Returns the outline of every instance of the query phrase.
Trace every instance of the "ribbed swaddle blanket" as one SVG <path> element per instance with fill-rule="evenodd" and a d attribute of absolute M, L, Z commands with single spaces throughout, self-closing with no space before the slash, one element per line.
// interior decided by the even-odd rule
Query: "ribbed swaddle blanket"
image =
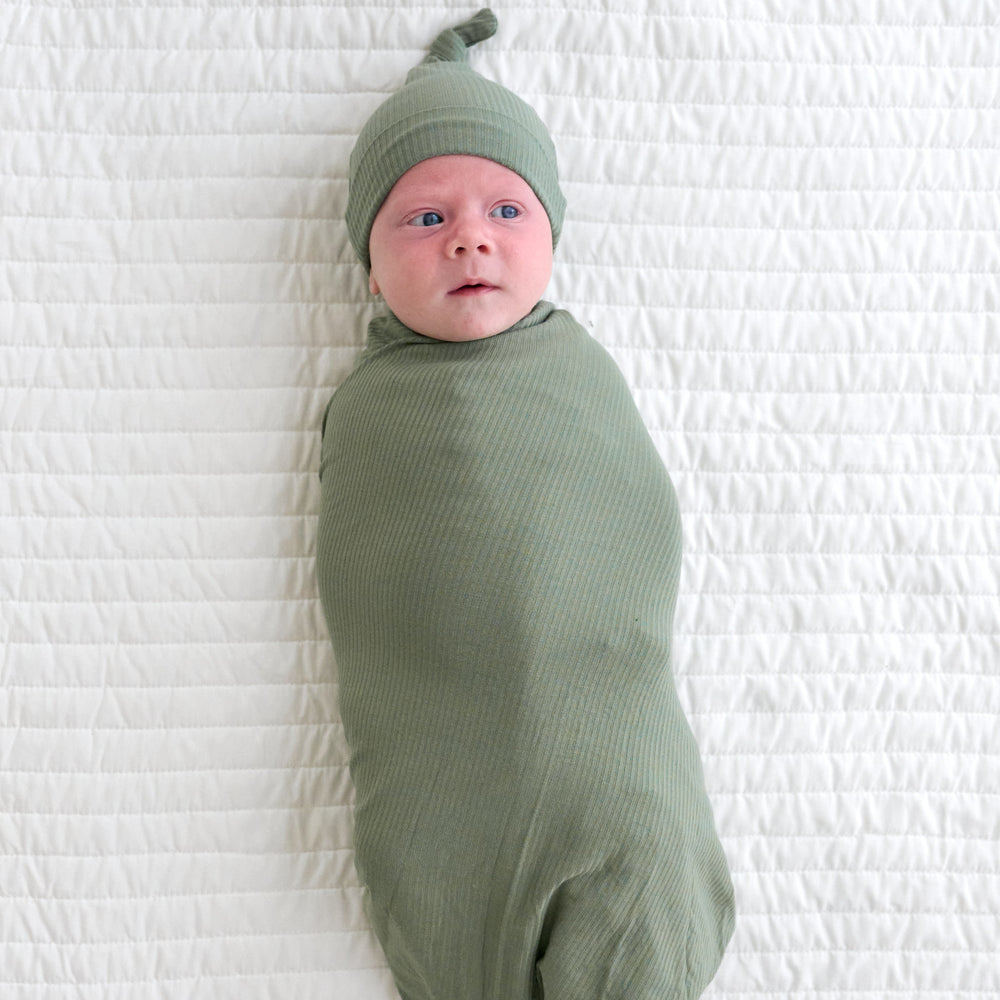
<path fill-rule="evenodd" d="M 415 334 L 390 315 L 373 320 L 360 363 L 331 399 L 324 422 L 317 574 L 337 665 L 340 701 L 356 791 L 355 842 L 357 868 L 369 891 L 370 915 L 404 1000 L 560 1000 L 696 997 L 714 973 L 733 926 L 732 888 L 704 786 L 697 749 L 677 698 L 671 671 L 671 634 L 682 541 L 675 491 L 618 368 L 606 352 L 569 314 L 543 302 L 511 330 L 485 340 L 453 344 Z"/>

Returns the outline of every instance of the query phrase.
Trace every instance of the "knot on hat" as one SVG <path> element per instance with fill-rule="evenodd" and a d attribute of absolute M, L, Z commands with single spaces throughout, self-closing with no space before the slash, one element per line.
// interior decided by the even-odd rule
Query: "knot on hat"
<path fill-rule="evenodd" d="M 491 37 L 496 33 L 498 26 L 497 18 L 489 8 L 484 8 L 467 21 L 441 32 L 432 43 L 428 54 L 423 61 L 424 63 L 441 62 L 468 62 L 468 47 Z"/>

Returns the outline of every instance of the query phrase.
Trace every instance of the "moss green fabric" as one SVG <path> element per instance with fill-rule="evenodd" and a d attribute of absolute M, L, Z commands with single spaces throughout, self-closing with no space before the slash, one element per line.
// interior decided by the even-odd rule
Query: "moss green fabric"
<path fill-rule="evenodd" d="M 495 34 L 498 20 L 487 7 L 468 21 L 439 33 L 424 61 L 410 71 L 403 86 L 377 108 L 361 130 L 350 159 L 348 203 L 345 214 L 351 245 L 366 268 L 370 268 L 369 238 L 373 220 L 395 182 L 412 166 L 436 155 L 473 155 L 490 159 L 518 173 L 534 191 L 548 214 L 553 234 L 553 247 L 558 243 L 566 204 L 558 180 L 556 150 L 548 131 L 532 107 L 508 89 L 477 74 L 468 63 L 467 48 Z"/>
<path fill-rule="evenodd" d="M 733 891 L 706 794 L 699 756 L 676 695 L 671 670 L 671 636 L 682 541 L 675 492 L 616 364 L 568 313 L 543 303 L 505 334 L 469 343 L 444 343 L 413 333 L 390 315 L 372 321 L 366 351 L 329 404 L 324 424 L 317 572 L 338 671 L 340 705 L 356 791 L 355 862 L 370 895 L 370 914 L 404 1000 L 530 1000 L 626 1000 L 696 997 L 713 974 L 733 927 Z"/>

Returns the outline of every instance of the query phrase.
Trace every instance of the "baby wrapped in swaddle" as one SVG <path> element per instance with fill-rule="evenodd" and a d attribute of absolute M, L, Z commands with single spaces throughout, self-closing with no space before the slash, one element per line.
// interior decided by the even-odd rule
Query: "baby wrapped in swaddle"
<path fill-rule="evenodd" d="M 733 890 L 706 793 L 697 749 L 677 698 L 671 672 L 671 631 L 680 565 L 680 526 L 675 492 L 620 373 L 608 355 L 569 314 L 542 300 L 564 211 L 551 139 L 535 113 L 515 95 L 470 70 L 465 49 L 497 30 L 492 13 L 484 12 L 437 37 L 428 57 L 366 123 L 352 156 L 347 222 L 353 245 L 390 310 L 370 324 L 365 352 L 330 402 L 324 419 L 317 576 L 337 665 L 341 708 L 356 791 L 355 851 L 370 916 L 403 1000 L 658 1000 L 698 997 L 717 967 L 733 926 Z"/>

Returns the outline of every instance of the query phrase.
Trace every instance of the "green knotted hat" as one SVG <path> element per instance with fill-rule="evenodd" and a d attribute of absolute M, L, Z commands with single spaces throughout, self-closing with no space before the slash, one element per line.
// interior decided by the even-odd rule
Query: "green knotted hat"
<path fill-rule="evenodd" d="M 424 60 L 410 71 L 403 87 L 380 105 L 364 125 L 350 157 L 346 221 L 352 246 L 365 267 L 370 270 L 369 237 L 374 218 L 397 179 L 419 162 L 438 155 L 462 154 L 484 157 L 515 171 L 528 183 L 548 213 L 555 247 L 561 230 L 566 203 L 558 182 L 555 145 L 538 115 L 526 102 L 504 87 L 477 74 L 468 64 L 468 48 L 497 32 L 497 18 L 486 7 L 469 20 L 438 34 Z"/>

